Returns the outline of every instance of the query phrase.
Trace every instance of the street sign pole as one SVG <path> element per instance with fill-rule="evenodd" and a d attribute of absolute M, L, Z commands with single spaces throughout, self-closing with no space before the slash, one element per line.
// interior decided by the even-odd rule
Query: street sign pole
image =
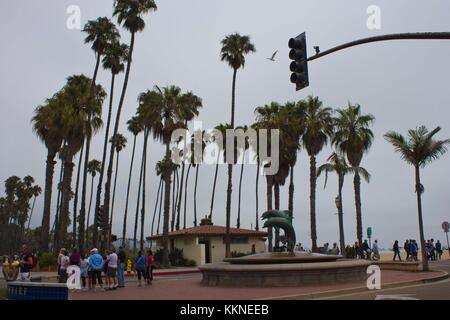
<path fill-rule="evenodd" d="M 447 246 L 449 254 L 449 260 L 450 258 L 450 248 L 449 243 L 448 232 L 446 232 Z"/>
<path fill-rule="evenodd" d="M 450 223 L 446 221 L 445 220 L 442 224 L 442 228 L 445 233 L 446 233 L 447 247 L 449 254 L 449 260 L 450 258 L 450 248 L 448 234 L 450 230 Z"/>

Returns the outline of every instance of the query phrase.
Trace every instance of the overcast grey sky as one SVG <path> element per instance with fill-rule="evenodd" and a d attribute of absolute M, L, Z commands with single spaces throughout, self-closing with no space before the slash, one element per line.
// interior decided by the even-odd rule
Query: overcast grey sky
<path fill-rule="evenodd" d="M 389 33 L 450 30 L 450 2 L 443 0 L 416 1 L 360 0 L 337 1 L 199 0 L 159 0 L 157 12 L 146 16 L 147 27 L 143 33 L 137 35 L 130 80 L 120 129 L 129 139 L 129 146 L 121 155 L 114 232 L 120 233 L 124 206 L 128 169 L 131 157 L 132 136 L 126 130 L 125 122 L 135 113 L 138 93 L 157 85 L 177 85 L 202 97 L 204 106 L 199 117 L 206 129 L 229 120 L 232 70 L 219 60 L 220 40 L 232 31 L 250 35 L 258 52 L 248 56 L 245 68 L 238 73 L 236 124 L 253 123 L 255 107 L 274 101 L 282 102 L 301 99 L 310 94 L 318 95 L 326 105 L 335 108 L 345 107 L 348 101 L 361 104 L 364 113 L 371 113 L 377 118 L 374 127 L 375 143 L 361 164 L 373 174 L 371 184 L 362 184 L 363 228 L 372 227 L 382 246 L 389 247 L 394 239 L 419 238 L 413 176 L 413 169 L 404 163 L 381 135 L 392 129 L 405 133 L 407 129 L 422 125 L 429 127 L 443 126 L 438 138 L 450 138 L 450 41 L 405 41 L 378 43 L 352 48 L 312 62 L 309 66 L 310 87 L 297 93 L 289 82 L 287 39 L 306 30 L 310 54 L 314 45 L 320 45 L 322 50 L 359 38 Z M 66 29 L 67 7 L 74 4 L 80 6 L 82 24 L 101 16 L 112 16 L 112 0 L 16 0 L 0 2 L 0 38 L 2 42 L 0 65 L 0 143 L 2 150 L 0 161 L 0 181 L 12 175 L 33 175 L 40 185 L 44 185 L 46 148 L 32 133 L 30 122 L 34 108 L 62 87 L 69 75 L 83 73 L 91 77 L 94 66 L 94 56 L 89 46 L 83 44 L 84 35 L 80 31 Z M 450 187 L 449 154 L 422 171 L 425 190 L 423 200 L 426 237 L 444 240 L 440 222 L 450 219 Z M 306 153 L 301 151 L 295 174 L 295 225 L 299 241 L 309 246 L 309 162 Z M 318 180 L 317 201 L 318 243 L 338 241 L 337 217 L 335 213 L 336 178 L 331 176 L 327 189 L 323 191 L 323 177 Z M 242 227 L 254 226 L 255 202 L 255 166 L 245 166 Z M 344 191 L 345 234 L 348 244 L 355 240 L 355 213 L 351 178 L 347 178 Z M 199 186 L 199 213 L 202 217 L 208 212 L 214 166 L 201 166 Z M 216 224 L 225 224 L 226 168 L 221 166 L 214 216 Z M 381 10 L 381 30 L 369 30 L 366 25 L 368 5 L 378 5 Z M 148 178 L 148 213 L 152 212 L 156 197 L 157 181 L 153 172 Z M 163 150 L 158 142 L 150 142 L 149 169 L 162 158 Z M 128 230 L 131 235 L 134 216 L 138 165 L 135 165 L 131 203 L 131 216 Z M 234 176 L 232 223 L 236 221 L 238 173 L 237 167 Z M 102 132 L 93 140 L 92 157 L 101 159 Z M 37 203 L 32 225 L 40 225 L 43 195 Z M 110 75 L 101 70 L 98 82 L 109 90 Z M 260 209 L 265 207 L 265 179 L 260 179 Z M 318 157 L 318 164 L 322 164 L 332 151 L 328 146 Z M 188 226 L 194 221 L 191 196 L 188 200 Z M 287 208 L 287 186 L 282 191 L 282 205 Z M 266 60 L 275 50 L 279 50 L 276 63 Z M 130 35 L 122 30 L 122 39 L 128 43 Z M 147 216 L 146 231 L 148 236 L 150 216 Z M 124 78 L 120 76 L 117 85 L 119 89 Z M 1 184 L 0 195 L 5 191 Z"/>

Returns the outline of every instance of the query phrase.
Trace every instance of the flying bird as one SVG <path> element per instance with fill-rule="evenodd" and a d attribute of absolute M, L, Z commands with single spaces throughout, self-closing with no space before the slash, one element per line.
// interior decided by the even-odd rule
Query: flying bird
<path fill-rule="evenodd" d="M 274 52 L 271 58 L 266 58 L 271 61 L 275 61 L 275 57 L 278 52 L 278 50 Z"/>

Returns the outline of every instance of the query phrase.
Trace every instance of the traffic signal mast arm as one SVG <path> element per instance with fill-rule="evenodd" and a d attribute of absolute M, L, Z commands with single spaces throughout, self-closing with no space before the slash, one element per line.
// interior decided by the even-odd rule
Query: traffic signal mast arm
<path fill-rule="evenodd" d="M 359 45 L 368 43 L 384 41 L 395 40 L 450 40 L 450 32 L 426 32 L 424 33 L 407 33 L 391 34 L 372 37 L 362 39 L 350 42 L 333 48 L 323 52 L 317 54 L 308 58 L 307 61 L 311 61 L 341 50 Z"/>

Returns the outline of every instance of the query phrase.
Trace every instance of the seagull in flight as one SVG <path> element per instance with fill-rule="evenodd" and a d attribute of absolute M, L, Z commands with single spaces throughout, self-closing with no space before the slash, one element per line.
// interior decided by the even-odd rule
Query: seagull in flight
<path fill-rule="evenodd" d="M 278 52 L 278 51 L 279 50 L 275 51 L 271 57 L 272 58 L 266 58 L 271 61 L 275 61 L 275 57 Z"/>

